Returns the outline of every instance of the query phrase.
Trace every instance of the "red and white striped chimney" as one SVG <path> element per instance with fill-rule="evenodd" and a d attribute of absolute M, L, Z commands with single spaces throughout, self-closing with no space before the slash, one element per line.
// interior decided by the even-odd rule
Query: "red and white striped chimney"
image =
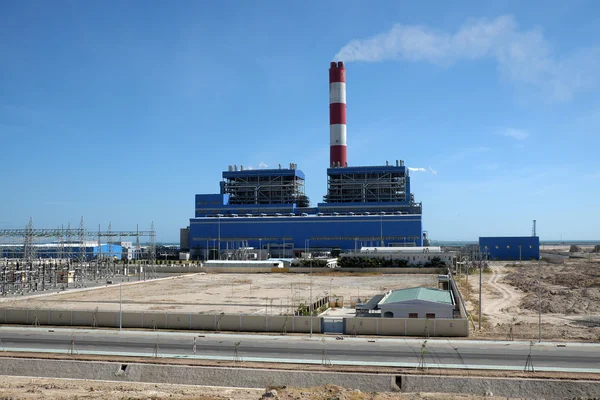
<path fill-rule="evenodd" d="M 329 72 L 330 114 L 330 167 L 347 167 L 346 128 L 346 71 L 343 62 L 331 62 Z"/>

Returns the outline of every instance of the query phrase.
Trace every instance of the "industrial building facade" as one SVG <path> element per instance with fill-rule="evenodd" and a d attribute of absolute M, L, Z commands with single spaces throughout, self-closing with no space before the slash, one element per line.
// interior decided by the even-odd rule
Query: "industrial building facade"
<path fill-rule="evenodd" d="M 364 246 L 423 246 L 422 205 L 416 202 L 411 191 L 409 170 L 400 159 L 394 165 L 374 166 L 348 166 L 346 147 L 346 71 L 342 62 L 331 63 L 329 72 L 330 116 L 330 159 L 327 171 L 327 193 L 317 207 L 311 207 L 305 192 L 305 175 L 293 163 L 286 168 L 249 170 L 233 165 L 222 173 L 219 194 L 197 194 L 195 198 L 195 217 L 190 219 L 189 230 L 182 230 L 182 234 L 189 234 L 189 239 L 184 238 L 180 241 L 188 245 L 193 259 L 209 259 L 228 250 L 245 247 L 265 249 L 270 257 L 293 257 L 308 248 L 323 250 L 354 250 Z"/>
<path fill-rule="evenodd" d="M 100 257 L 120 259 L 124 258 L 124 248 L 121 244 L 109 243 L 103 243 L 99 246 L 97 242 L 86 242 L 85 244 L 77 243 L 52 243 L 34 244 L 33 247 L 35 252 L 36 258 L 48 259 L 79 258 L 82 253 L 84 253 L 84 259 L 89 261 Z M 4 257 L 12 259 L 24 257 L 24 250 L 23 246 L 8 245 L 0 245 L 0 257 Z"/>
<path fill-rule="evenodd" d="M 489 260 L 517 261 L 522 260 L 537 260 L 540 256 L 540 250 L 539 237 L 535 236 L 526 236 L 522 237 L 479 237 L 479 244 L 480 252 Z"/>

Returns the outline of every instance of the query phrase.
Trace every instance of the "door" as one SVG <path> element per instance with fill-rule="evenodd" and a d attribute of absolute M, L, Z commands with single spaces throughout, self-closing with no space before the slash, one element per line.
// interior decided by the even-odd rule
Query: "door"
<path fill-rule="evenodd" d="M 322 322 L 323 326 L 323 333 L 338 333 L 343 334 L 344 332 L 344 327 L 343 318 L 323 318 Z"/>

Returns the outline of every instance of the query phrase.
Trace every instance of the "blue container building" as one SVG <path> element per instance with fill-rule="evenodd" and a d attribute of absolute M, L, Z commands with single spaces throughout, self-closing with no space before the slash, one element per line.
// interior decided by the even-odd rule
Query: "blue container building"
<path fill-rule="evenodd" d="M 540 256 L 540 250 L 539 237 L 535 236 L 524 236 L 522 237 L 479 237 L 479 245 L 480 251 L 484 256 L 490 260 L 516 261 L 523 260 L 537 260 Z"/>

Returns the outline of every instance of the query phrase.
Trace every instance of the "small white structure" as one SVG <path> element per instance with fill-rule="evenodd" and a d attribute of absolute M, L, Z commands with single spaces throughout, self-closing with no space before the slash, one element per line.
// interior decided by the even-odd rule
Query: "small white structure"
<path fill-rule="evenodd" d="M 456 307 L 451 291 L 422 287 L 393 290 L 387 293 L 378 303 L 378 307 L 381 311 L 381 317 L 386 318 L 453 318 L 453 311 Z"/>
<path fill-rule="evenodd" d="M 284 268 L 284 262 L 281 260 L 209 260 L 204 263 L 204 267 L 234 267 L 241 268 L 239 267 L 256 268 Z"/>

